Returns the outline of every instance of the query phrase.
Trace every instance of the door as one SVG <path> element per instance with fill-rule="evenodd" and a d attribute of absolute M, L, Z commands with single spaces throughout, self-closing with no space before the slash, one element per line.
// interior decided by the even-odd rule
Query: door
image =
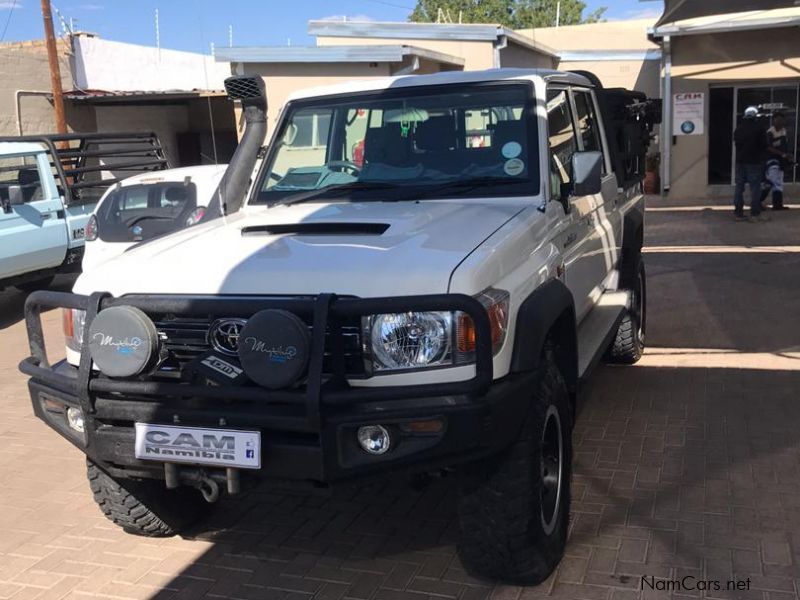
<path fill-rule="evenodd" d="M 596 240 L 592 239 L 592 217 L 595 207 L 594 196 L 572 196 L 572 157 L 579 149 L 568 89 L 549 86 L 547 94 L 547 103 L 551 201 L 561 202 L 567 209 L 564 228 L 555 237 L 564 261 L 564 280 L 574 299 L 577 319 L 581 320 L 591 307 L 591 293 L 596 284 L 591 265 L 593 255 L 597 250 Z"/>
<path fill-rule="evenodd" d="M 2 205 L 0 212 L 0 279 L 60 265 L 65 257 L 67 245 L 67 235 L 62 203 L 50 172 L 49 160 L 44 152 L 0 156 L 0 198 Z M 11 205 L 15 197 L 20 202 Z"/>
<path fill-rule="evenodd" d="M 598 238 L 602 253 L 597 255 L 597 273 L 601 281 L 613 270 L 617 268 L 622 248 L 622 216 L 618 204 L 618 182 L 610 164 L 605 137 L 599 119 L 596 99 L 593 90 L 572 88 L 579 145 L 581 151 L 600 151 L 603 156 L 601 193 L 594 197 L 595 208 L 592 217 L 592 234 Z"/>

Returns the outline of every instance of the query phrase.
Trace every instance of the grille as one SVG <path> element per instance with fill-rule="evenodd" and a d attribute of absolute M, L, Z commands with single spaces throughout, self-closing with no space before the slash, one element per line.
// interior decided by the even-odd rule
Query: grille
<path fill-rule="evenodd" d="M 197 319 L 178 317 L 172 317 L 154 321 L 159 334 L 159 336 L 169 356 L 159 365 L 159 375 L 178 377 L 186 363 L 211 349 L 207 339 L 209 328 L 217 317 Z M 343 347 L 345 358 L 345 370 L 349 377 L 357 378 L 366 376 L 361 339 L 361 330 L 358 321 L 342 324 Z M 323 372 L 328 375 L 331 371 L 330 334 L 326 331 L 326 350 L 323 362 Z"/>

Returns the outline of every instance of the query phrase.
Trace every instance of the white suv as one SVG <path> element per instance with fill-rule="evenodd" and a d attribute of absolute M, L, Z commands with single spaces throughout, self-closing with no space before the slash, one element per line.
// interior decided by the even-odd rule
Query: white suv
<path fill-rule="evenodd" d="M 241 101 L 248 128 L 219 187 L 224 216 L 138 246 L 80 276 L 73 294 L 35 293 L 29 301 L 28 325 L 33 356 L 23 362 L 36 414 L 86 453 L 92 490 L 106 516 L 130 532 L 146 535 L 173 534 L 223 493 L 236 494 L 259 479 L 304 481 L 319 486 L 356 478 L 410 472 L 458 471 L 462 538 L 459 551 L 467 570 L 513 582 L 537 583 L 549 575 L 565 551 L 570 501 L 571 435 L 580 385 L 600 357 L 629 364 L 639 359 L 645 340 L 645 280 L 641 252 L 645 208 L 641 188 L 643 158 L 660 108 L 638 93 L 603 89 L 592 75 L 539 70 L 495 70 L 364 81 L 294 95 L 283 111 L 268 150 L 262 148 L 266 125 L 263 80 L 238 76 L 225 82 L 230 96 Z M 66 307 L 68 360 L 50 367 L 42 346 L 38 309 L 49 306 Z"/>

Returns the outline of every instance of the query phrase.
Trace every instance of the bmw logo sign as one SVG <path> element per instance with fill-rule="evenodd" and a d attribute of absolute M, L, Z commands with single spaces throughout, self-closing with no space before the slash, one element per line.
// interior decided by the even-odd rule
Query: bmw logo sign
<path fill-rule="evenodd" d="M 680 125 L 681 131 L 685 134 L 691 134 L 695 129 L 695 124 L 691 121 L 685 121 Z"/>

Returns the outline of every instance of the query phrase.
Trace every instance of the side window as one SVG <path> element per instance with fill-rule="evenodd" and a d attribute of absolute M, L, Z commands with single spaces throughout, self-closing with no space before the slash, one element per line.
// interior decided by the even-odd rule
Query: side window
<path fill-rule="evenodd" d="M 551 191 L 551 198 L 560 198 L 562 187 L 571 183 L 572 179 L 572 156 L 577 150 L 577 143 L 567 91 L 563 89 L 549 89 L 547 93 L 548 132 Z"/>
<path fill-rule="evenodd" d="M 594 104 L 590 93 L 585 91 L 574 91 L 575 106 L 578 125 L 584 151 L 598 151 L 603 152 L 603 149 L 597 120 L 595 115 Z M 605 173 L 605 161 L 603 161 L 603 173 Z"/>
<path fill-rule="evenodd" d="M 149 191 L 146 186 L 132 188 L 129 190 L 125 190 L 120 208 L 122 211 L 144 209 L 148 208 L 148 199 Z"/>
<path fill-rule="evenodd" d="M 36 155 L 27 155 L 25 156 L 0 158 L 0 197 L 4 202 L 10 200 L 10 188 L 18 187 L 25 203 L 44 199 L 43 188 L 38 166 Z"/>

